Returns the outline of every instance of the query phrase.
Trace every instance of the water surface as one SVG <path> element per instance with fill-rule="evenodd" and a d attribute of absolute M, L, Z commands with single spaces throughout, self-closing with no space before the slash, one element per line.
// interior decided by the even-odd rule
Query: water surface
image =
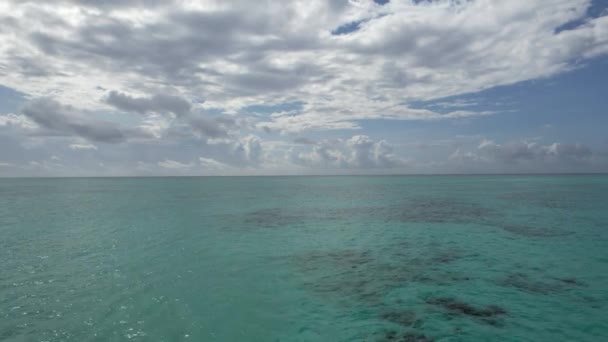
<path fill-rule="evenodd" d="M 399 177 L 258 177 L 63 179 L 0 179 L 0 341 L 489 341 L 599 341 L 608 339 L 608 176 L 407 176 Z"/>

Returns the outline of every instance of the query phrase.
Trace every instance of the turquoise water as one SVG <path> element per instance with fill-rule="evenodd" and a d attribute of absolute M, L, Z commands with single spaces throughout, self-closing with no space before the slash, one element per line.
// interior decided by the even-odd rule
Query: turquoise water
<path fill-rule="evenodd" d="M 487 341 L 607 341 L 608 335 L 608 176 L 408 176 L 400 177 L 248 177 L 224 178 L 0 179 L 0 341 Z"/>

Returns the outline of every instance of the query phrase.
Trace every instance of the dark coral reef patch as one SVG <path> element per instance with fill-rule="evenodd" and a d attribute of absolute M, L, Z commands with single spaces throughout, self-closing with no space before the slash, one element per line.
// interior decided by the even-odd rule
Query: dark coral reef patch
<path fill-rule="evenodd" d="M 506 314 L 508 312 L 503 308 L 497 305 L 477 306 L 452 298 L 446 297 L 440 297 L 436 298 L 426 298 L 427 303 L 441 308 L 451 314 L 467 316 L 478 319 L 485 323 L 497 326 L 501 324 L 498 318 Z"/>
<path fill-rule="evenodd" d="M 582 281 L 572 278 L 555 278 L 540 280 L 535 279 L 524 273 L 517 272 L 508 275 L 497 283 L 502 286 L 515 288 L 515 289 L 533 294 L 539 294 L 546 295 L 563 292 L 574 286 L 586 286 Z"/>
<path fill-rule="evenodd" d="M 405 342 L 433 342 L 434 339 L 425 335 L 421 333 L 413 332 L 400 333 L 396 331 L 392 330 L 388 330 L 380 340 L 381 341 Z"/>

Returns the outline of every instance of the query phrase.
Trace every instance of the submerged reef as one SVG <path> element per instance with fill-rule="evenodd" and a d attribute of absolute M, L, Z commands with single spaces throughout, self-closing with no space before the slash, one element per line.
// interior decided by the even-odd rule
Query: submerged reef
<path fill-rule="evenodd" d="M 531 191 L 529 192 L 517 192 L 507 193 L 497 197 L 500 199 L 505 200 L 511 203 L 519 205 L 532 206 L 551 209 L 566 209 L 575 207 L 577 203 L 574 199 L 572 191 L 564 192 L 555 192 L 547 193 L 535 191 Z"/>
<path fill-rule="evenodd" d="M 444 248 L 433 246 L 428 248 L 428 256 L 424 257 L 401 250 L 386 250 L 384 255 L 375 254 L 368 250 L 318 251 L 297 255 L 293 257 L 294 264 L 299 271 L 305 274 L 307 281 L 303 284 L 310 290 L 320 295 L 326 295 L 333 298 L 353 299 L 368 306 L 380 305 L 385 294 L 389 291 L 415 282 L 442 285 L 449 285 L 455 282 L 468 281 L 469 277 L 442 268 L 462 258 L 465 254 L 456 248 Z"/>
<path fill-rule="evenodd" d="M 453 223 L 478 223 L 485 222 L 493 215 L 493 211 L 477 204 L 440 198 L 416 198 L 400 205 L 391 207 L 385 217 L 402 222 L 406 222 Z"/>
<path fill-rule="evenodd" d="M 425 222 L 432 223 L 487 223 L 495 212 L 477 204 L 441 198 L 429 198 L 425 197 L 408 199 L 402 202 L 388 206 L 338 207 L 331 208 L 323 207 L 301 208 L 265 208 L 253 211 L 245 215 L 244 224 L 248 227 L 270 227 L 279 228 L 295 224 L 301 224 L 312 220 L 331 221 L 368 220 L 384 222 L 419 223 Z"/>
<path fill-rule="evenodd" d="M 246 215 L 244 223 L 248 226 L 270 228 L 277 228 L 289 225 L 303 223 L 306 219 L 306 215 L 297 212 L 279 208 L 271 208 L 267 209 L 262 209 L 251 212 Z"/>
<path fill-rule="evenodd" d="M 505 309 L 497 305 L 479 306 L 475 306 L 462 301 L 447 297 L 440 297 L 438 298 L 427 298 L 426 301 L 429 304 L 440 307 L 451 315 L 461 315 L 475 318 L 487 324 L 498 326 L 502 325 L 501 321 L 497 320 L 508 312 Z"/>
<path fill-rule="evenodd" d="M 506 310 L 498 306 L 494 305 L 479 307 L 451 298 L 443 297 L 438 298 L 427 298 L 426 301 L 429 304 L 439 306 L 451 312 L 458 313 L 470 316 L 486 318 L 506 314 Z"/>
<path fill-rule="evenodd" d="M 390 271 L 386 269 L 386 265 L 382 265 L 372 257 L 369 251 L 347 250 L 343 251 L 317 252 L 297 256 L 294 260 L 298 269 L 306 275 L 311 281 L 306 282 L 305 286 L 319 295 L 326 295 L 332 298 L 338 298 L 353 299 L 370 304 L 379 304 L 381 298 L 389 286 Z"/>
<path fill-rule="evenodd" d="M 461 250 L 453 247 L 444 247 L 435 243 L 427 244 L 422 252 L 418 250 L 413 252 L 403 248 L 403 243 L 397 243 L 379 253 L 366 250 L 317 251 L 294 256 L 293 261 L 306 280 L 304 286 L 310 291 L 331 301 L 349 308 L 364 307 L 367 313 L 397 328 L 393 330 L 379 331 L 379 341 L 412 341 L 429 342 L 435 339 L 420 332 L 424 325 L 425 312 L 408 308 L 407 304 L 400 299 L 387 302 L 387 294 L 396 289 L 407 287 L 416 283 L 438 286 L 450 286 L 457 282 L 468 281 L 470 277 L 449 269 L 449 265 L 468 255 Z M 464 302 L 447 298 L 419 299 L 419 303 L 423 308 L 425 303 L 440 307 L 451 315 L 455 314 L 474 318 L 484 324 L 500 326 L 501 322 L 498 318 L 507 312 L 499 306 L 478 307 Z"/>
<path fill-rule="evenodd" d="M 584 283 L 573 278 L 554 278 L 543 281 L 534 279 L 530 276 L 524 273 L 518 273 L 520 272 L 507 275 L 504 279 L 502 279 L 497 283 L 501 286 L 510 287 L 533 294 L 540 294 L 547 295 L 565 291 L 572 286 L 584 286 Z"/>
<path fill-rule="evenodd" d="M 534 294 L 550 294 L 562 290 L 563 288 L 562 284 L 556 283 L 548 283 L 532 279 L 531 277 L 526 274 L 522 273 L 514 273 L 508 275 L 498 283 L 503 286 L 515 288 L 522 291 Z"/>
<path fill-rule="evenodd" d="M 434 197 L 416 197 L 403 199 L 385 206 L 266 209 L 255 211 L 246 216 L 246 223 L 255 226 L 280 228 L 312 224 L 315 228 L 322 227 L 344 229 L 352 223 L 357 227 L 348 233 L 361 233 L 366 237 L 374 237 L 368 243 L 349 236 L 349 245 L 343 245 L 341 249 L 332 249 L 333 243 L 320 244 L 318 249 L 300 252 L 291 256 L 290 261 L 298 272 L 305 290 L 347 310 L 359 310 L 365 318 L 380 321 L 383 326 L 372 335 L 383 341 L 434 341 L 433 337 L 424 334 L 425 320 L 431 321 L 438 316 L 457 323 L 478 325 L 485 329 L 500 329 L 509 317 L 507 308 L 497 305 L 480 305 L 449 296 L 455 293 L 452 288 L 465 289 L 471 286 L 487 286 L 490 282 L 495 286 L 512 288 L 534 294 L 549 294 L 585 284 L 577 279 L 566 277 L 537 280 L 523 273 L 509 273 L 495 277 L 492 272 L 477 272 L 479 265 L 492 264 L 496 258 L 487 248 L 480 248 L 463 238 L 460 229 L 470 229 L 474 234 L 489 229 L 494 233 L 500 229 L 513 235 L 529 238 L 548 238 L 572 234 L 563 223 L 507 213 L 476 203 L 470 203 L 465 200 Z M 367 224 L 371 227 L 380 226 L 383 230 L 372 236 L 364 229 Z M 445 295 L 428 297 L 428 290 Z M 442 228 L 451 230 L 444 240 Z M 504 238 L 504 234 L 493 234 L 493 238 Z M 341 225 L 321 224 L 336 221 Z M 426 235 L 426 228 L 435 230 Z M 505 239 L 515 244 L 514 239 Z M 517 312 L 514 307 L 508 311 Z"/>
<path fill-rule="evenodd" d="M 548 228 L 544 227 L 527 225 L 519 224 L 514 224 L 504 225 L 499 225 L 503 230 L 516 235 L 535 238 L 536 237 L 555 237 L 568 236 L 574 233 L 569 231 L 564 231 L 554 228 Z"/>
<path fill-rule="evenodd" d="M 417 318 L 416 313 L 412 311 L 402 310 L 392 310 L 390 311 L 386 311 L 381 314 L 380 317 L 385 320 L 405 327 L 409 327 L 414 325 L 418 322 Z"/>
<path fill-rule="evenodd" d="M 571 285 L 585 286 L 586 285 L 582 282 L 576 279 L 572 278 L 556 278 L 556 280 L 566 284 Z"/>
<path fill-rule="evenodd" d="M 399 332 L 392 330 L 388 330 L 390 331 L 386 331 L 381 341 L 407 342 L 433 342 L 434 339 L 423 334 L 414 332 L 399 333 Z"/>

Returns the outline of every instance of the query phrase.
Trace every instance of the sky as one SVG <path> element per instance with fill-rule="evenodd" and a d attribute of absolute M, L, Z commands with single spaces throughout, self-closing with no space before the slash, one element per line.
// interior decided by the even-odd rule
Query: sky
<path fill-rule="evenodd" d="M 522 173 L 571 173 L 608 172 L 608 0 L 291 0 L 199 0 L 54 0 L 0 0 L 0 176 L 152 176 L 365 174 Z"/>

